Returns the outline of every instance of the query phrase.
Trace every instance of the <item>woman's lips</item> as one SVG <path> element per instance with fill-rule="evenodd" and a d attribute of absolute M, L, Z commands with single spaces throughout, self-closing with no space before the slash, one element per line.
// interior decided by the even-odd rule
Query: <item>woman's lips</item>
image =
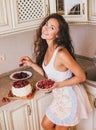
<path fill-rule="evenodd" d="M 50 34 L 42 33 L 42 35 L 47 36 Z"/>

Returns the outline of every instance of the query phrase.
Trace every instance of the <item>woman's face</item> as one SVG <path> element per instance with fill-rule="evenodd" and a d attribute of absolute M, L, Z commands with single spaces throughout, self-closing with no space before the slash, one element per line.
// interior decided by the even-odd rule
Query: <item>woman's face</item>
<path fill-rule="evenodd" d="M 48 40 L 52 40 L 57 39 L 55 38 L 59 36 L 57 34 L 59 30 L 59 25 L 58 21 L 54 18 L 50 18 L 42 28 L 42 33 L 41 38 L 44 39 Z"/>

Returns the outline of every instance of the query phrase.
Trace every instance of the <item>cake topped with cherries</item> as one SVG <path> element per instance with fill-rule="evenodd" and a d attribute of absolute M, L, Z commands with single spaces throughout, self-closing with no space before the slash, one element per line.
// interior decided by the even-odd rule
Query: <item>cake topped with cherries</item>
<path fill-rule="evenodd" d="M 20 80 L 13 82 L 12 89 L 12 94 L 19 97 L 23 97 L 28 95 L 32 92 L 32 88 L 29 82 L 30 81 L 24 80 Z"/>

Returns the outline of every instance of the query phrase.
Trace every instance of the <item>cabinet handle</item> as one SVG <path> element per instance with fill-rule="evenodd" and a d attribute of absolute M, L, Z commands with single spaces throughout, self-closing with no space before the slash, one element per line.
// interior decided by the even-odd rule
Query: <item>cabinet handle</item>
<path fill-rule="evenodd" d="M 96 97 L 94 100 L 94 106 L 96 109 Z"/>
<path fill-rule="evenodd" d="M 30 105 L 27 105 L 28 116 L 29 115 L 31 115 L 31 109 Z"/>

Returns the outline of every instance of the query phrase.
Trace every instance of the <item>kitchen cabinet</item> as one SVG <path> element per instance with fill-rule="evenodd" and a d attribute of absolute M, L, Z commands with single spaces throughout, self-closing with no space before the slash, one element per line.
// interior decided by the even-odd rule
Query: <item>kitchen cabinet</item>
<path fill-rule="evenodd" d="M 91 102 L 93 110 L 92 111 L 89 115 L 88 119 L 85 119 L 80 122 L 76 127 L 76 130 L 96 130 L 96 122 L 95 124 L 96 120 L 96 98 L 92 95 L 89 93 L 88 96 L 89 94 L 89 98 Z"/>
<path fill-rule="evenodd" d="M 96 22 L 96 0 L 90 0 L 89 3 L 89 21 L 91 21 Z"/>
<path fill-rule="evenodd" d="M 2 117 L 4 112 L 4 118 L 2 118 L 2 129 L 0 129 L 0 130 L 4 130 L 6 126 L 6 130 L 34 130 L 34 126 L 33 122 L 34 122 L 32 115 L 32 107 L 29 101 L 21 100 L 17 100 L 19 101 L 15 101 L 11 103 L 10 103 L 3 108 L 3 110 L 1 114 Z M 5 117 L 5 121 L 4 123 L 4 119 Z M 3 124 L 5 123 L 6 125 Z"/>
<path fill-rule="evenodd" d="M 48 0 L 27 0 L 29 1 L 25 0 L 0 0 L 0 34 L 7 33 L 11 32 L 12 33 L 16 31 L 16 32 L 20 31 L 31 30 L 37 28 L 40 24 L 43 18 L 47 15 L 48 15 Z"/>
<path fill-rule="evenodd" d="M 1 111 L 0 114 L 0 130 L 6 130 L 5 120 L 3 111 Z"/>
<path fill-rule="evenodd" d="M 12 27 L 12 21 L 10 20 L 12 20 L 11 17 L 10 3 L 9 0 L 0 0 L 0 33 L 4 31 L 7 31 L 11 29 Z"/>
<path fill-rule="evenodd" d="M 19 28 L 19 29 L 21 28 L 36 27 L 38 26 L 42 19 L 43 18 L 48 14 L 48 0 L 27 0 L 29 1 L 25 0 L 10 0 L 11 2 L 12 16 L 13 24 L 13 28 Z"/>
<path fill-rule="evenodd" d="M 53 13 L 58 12 L 58 13 L 63 15 L 66 20 L 70 22 L 79 22 L 77 21 L 82 22 L 87 21 L 87 12 L 88 14 L 87 9 L 87 0 L 49 0 L 50 4 L 50 13 Z"/>
<path fill-rule="evenodd" d="M 94 99 L 94 104 L 93 117 L 93 127 L 94 129 L 92 130 L 96 130 L 96 122 L 95 124 L 96 120 L 96 97 L 92 99 Z"/>
<path fill-rule="evenodd" d="M 91 113 L 89 116 L 89 118 L 81 121 L 76 127 L 76 130 L 84 130 L 82 129 L 86 130 L 96 130 L 96 128 L 94 129 L 93 122 L 94 118 L 93 120 L 93 114 L 95 113 Z"/>

